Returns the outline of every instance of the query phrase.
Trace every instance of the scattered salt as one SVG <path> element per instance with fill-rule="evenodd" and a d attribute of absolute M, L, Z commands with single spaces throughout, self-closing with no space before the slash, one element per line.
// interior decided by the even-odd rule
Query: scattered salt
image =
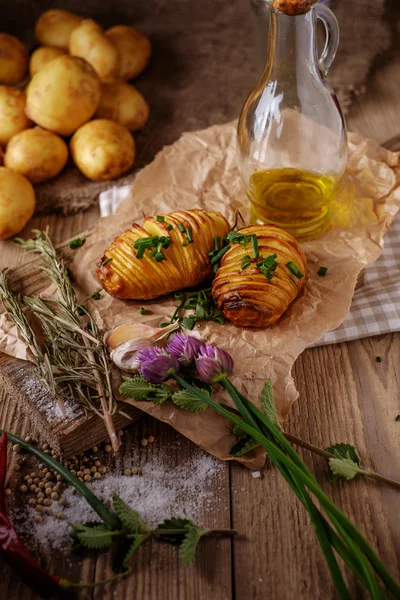
<path fill-rule="evenodd" d="M 259 471 L 252 471 L 251 474 L 253 478 L 260 478 L 261 476 L 261 472 Z"/>
<path fill-rule="evenodd" d="M 182 459 L 178 466 L 173 465 L 170 460 L 149 454 L 144 458 L 140 452 L 140 467 L 143 471 L 143 476 L 125 476 L 112 472 L 87 485 L 104 501 L 109 502 L 114 491 L 142 516 L 145 522 L 153 526 L 167 518 L 175 516 L 196 519 L 202 512 L 211 510 L 210 506 L 213 502 L 216 478 L 224 468 L 223 463 L 197 449 L 190 458 Z M 72 488 L 67 488 L 63 495 L 67 503 L 67 507 L 62 507 L 65 517 L 63 521 L 47 515 L 42 523 L 35 523 L 34 518 L 37 513 L 27 505 L 25 514 L 10 514 L 16 527 L 29 544 L 34 544 L 36 549 L 47 553 L 56 548 L 63 549 L 67 552 L 70 548 L 70 529 L 68 522 L 84 523 L 86 521 L 95 521 L 100 519 L 82 496 L 72 493 Z M 137 454 L 123 458 L 118 466 L 118 472 L 123 472 L 123 468 L 134 461 L 139 460 Z"/>
<path fill-rule="evenodd" d="M 43 417 L 49 422 L 53 422 L 62 419 L 63 415 L 60 408 L 53 395 L 48 390 L 39 377 L 36 377 L 34 370 L 28 378 L 26 372 L 26 366 L 20 368 L 21 376 L 19 386 L 20 392 L 29 397 Z M 62 398 L 66 411 L 66 418 L 71 419 L 75 418 L 82 414 L 82 410 L 76 402 L 72 402 L 67 396 Z"/>

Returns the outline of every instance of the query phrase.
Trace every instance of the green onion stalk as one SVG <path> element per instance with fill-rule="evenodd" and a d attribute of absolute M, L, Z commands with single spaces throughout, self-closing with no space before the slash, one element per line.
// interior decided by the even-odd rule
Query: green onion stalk
<path fill-rule="evenodd" d="M 233 366 L 233 358 L 221 348 L 200 342 L 192 337 L 176 333 L 167 347 L 167 352 L 161 355 L 156 348 L 143 350 L 139 354 L 140 369 L 141 375 L 151 383 L 159 383 L 167 379 L 172 378 L 195 398 L 228 419 L 263 447 L 272 461 L 309 514 L 339 597 L 344 600 L 352 600 L 337 560 L 337 554 L 341 557 L 368 592 L 371 600 L 382 600 L 388 597 L 381 587 L 382 583 L 394 597 L 400 599 L 400 587 L 388 571 L 378 556 L 358 529 L 332 501 L 323 490 L 298 454 L 288 441 L 278 425 L 239 391 L 229 379 Z M 205 391 L 185 380 L 179 373 L 182 365 L 186 365 L 195 363 L 198 375 L 202 381 L 211 384 L 219 383 L 227 390 L 238 412 L 230 410 L 217 402 Z M 315 499 L 319 502 L 321 509 L 316 506 Z"/>

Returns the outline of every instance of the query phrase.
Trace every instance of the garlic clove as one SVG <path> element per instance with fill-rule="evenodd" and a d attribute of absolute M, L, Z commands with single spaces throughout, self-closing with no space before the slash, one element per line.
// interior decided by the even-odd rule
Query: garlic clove
<path fill-rule="evenodd" d="M 137 356 L 140 350 L 155 345 L 154 341 L 150 339 L 141 339 L 139 340 L 130 340 L 121 344 L 110 353 L 110 358 L 119 369 L 132 373 L 136 373 L 140 366 L 137 360 Z"/>
<path fill-rule="evenodd" d="M 123 343 L 130 341 L 138 340 L 142 341 L 147 339 L 152 340 L 155 342 L 166 336 L 172 331 L 178 329 L 180 323 L 172 323 L 163 328 L 155 328 L 148 325 L 137 323 L 129 323 L 117 327 L 108 332 L 104 336 L 104 341 L 110 350 L 114 350 Z"/>

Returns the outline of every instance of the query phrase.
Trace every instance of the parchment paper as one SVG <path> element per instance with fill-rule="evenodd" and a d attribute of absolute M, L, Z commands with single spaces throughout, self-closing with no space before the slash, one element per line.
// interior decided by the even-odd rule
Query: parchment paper
<path fill-rule="evenodd" d="M 298 395 L 291 373 L 294 361 L 310 343 L 320 338 L 324 332 L 336 328 L 348 312 L 359 272 L 381 254 L 384 234 L 400 207 L 400 179 L 399 154 L 386 151 L 374 142 L 352 134 L 350 138 L 348 167 L 338 199 L 333 231 L 303 245 L 308 261 L 309 275 L 303 292 L 275 326 L 264 329 L 244 329 L 228 323 L 222 326 L 214 323 L 201 324 L 197 330 L 201 337 L 228 350 L 235 359 L 234 383 L 255 403 L 266 378 L 272 378 L 278 415 L 283 421 Z M 78 287 L 86 297 L 99 287 L 95 272 L 96 263 L 115 236 L 135 222 L 142 223 L 143 216 L 197 207 L 221 212 L 233 223 L 237 208 L 247 219 L 248 208 L 236 164 L 236 123 L 227 123 L 196 132 L 185 133 L 177 142 L 161 151 L 152 163 L 137 175 L 131 194 L 123 201 L 116 214 L 101 220 L 97 228 L 77 254 L 72 266 Z M 205 450 L 226 460 L 233 438 L 230 423 L 209 409 L 201 414 L 188 413 L 169 403 L 157 406 L 147 402 L 132 403 L 155 417 L 170 424 Z M 176 301 L 170 296 L 146 303 L 126 302 L 114 299 L 103 292 L 101 301 L 92 302 L 91 310 L 95 312 L 99 323 L 105 331 L 125 322 L 141 322 L 157 326 L 174 312 Z M 247 461 L 252 468 L 260 467 L 263 457 L 259 454 Z M 320 264 L 329 268 L 327 277 L 319 277 L 317 273 Z M 137 309 L 144 304 L 150 313 L 142 317 Z"/>

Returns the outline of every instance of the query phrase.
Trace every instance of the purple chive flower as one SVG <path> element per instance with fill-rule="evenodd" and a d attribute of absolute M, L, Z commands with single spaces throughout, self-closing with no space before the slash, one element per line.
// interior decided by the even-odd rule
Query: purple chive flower
<path fill-rule="evenodd" d="M 208 383 L 216 383 L 231 374 L 234 364 L 232 357 L 227 352 L 216 346 L 212 346 L 211 344 L 205 344 L 199 351 L 199 355 L 196 361 L 196 365 L 199 376 L 204 381 Z"/>
<path fill-rule="evenodd" d="M 140 372 L 146 380 L 152 383 L 160 383 L 179 370 L 179 364 L 177 358 L 169 354 L 160 347 L 155 346 L 140 350 L 138 357 L 138 361 L 140 365 Z"/>
<path fill-rule="evenodd" d="M 168 353 L 176 357 L 183 366 L 189 366 L 198 356 L 200 349 L 205 346 L 201 341 L 192 336 L 176 333 L 172 338 L 166 349 Z"/>

